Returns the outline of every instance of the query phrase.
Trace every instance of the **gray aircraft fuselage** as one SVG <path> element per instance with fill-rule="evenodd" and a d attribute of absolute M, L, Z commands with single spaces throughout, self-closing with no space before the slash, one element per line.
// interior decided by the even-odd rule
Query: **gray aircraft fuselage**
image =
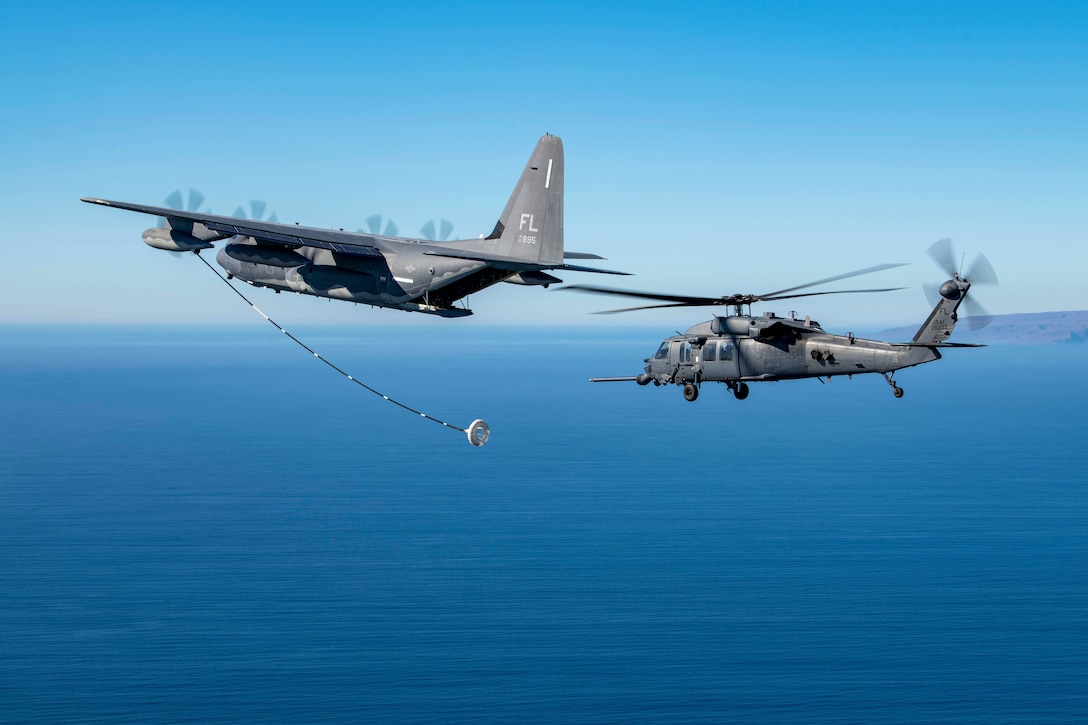
<path fill-rule="evenodd" d="M 173 252 L 199 252 L 225 240 L 215 259 L 229 275 L 255 286 L 453 318 L 473 314 L 457 301 L 499 282 L 544 287 L 563 281 L 548 272 L 555 270 L 620 274 L 624 273 L 569 264 L 566 259 L 603 259 L 595 254 L 565 252 L 563 218 L 564 156 L 561 138 L 547 134 L 540 138 L 491 234 L 479 238 L 446 242 L 324 229 L 93 198 L 83 198 L 85 202 L 160 216 L 165 222 L 144 232 L 143 239 L 149 246 Z"/>
<path fill-rule="evenodd" d="M 428 244 L 370 237 L 367 242 L 381 255 L 365 257 L 305 246 L 294 250 L 272 250 L 251 240 L 233 241 L 218 249 L 216 260 L 230 275 L 256 286 L 402 310 L 426 312 L 448 317 L 470 315 L 472 310 L 454 305 L 457 300 L 514 276 L 515 272 L 493 268 L 485 262 L 439 256 L 442 250 Z"/>
<path fill-rule="evenodd" d="M 957 323 L 957 309 L 966 298 L 970 283 L 956 275 L 939 288 L 939 300 L 911 342 L 895 343 L 827 333 L 812 319 L 779 318 L 771 312 L 758 317 L 739 314 L 717 317 L 690 327 L 686 332 L 672 336 L 663 341 L 653 356 L 645 359 L 643 373 L 637 376 L 592 378 L 593 382 L 635 381 L 641 385 L 682 385 L 685 399 L 695 401 L 702 383 L 724 383 L 738 399 L 745 399 L 750 392 L 747 383 L 876 373 L 883 375 L 897 398 L 904 394 L 891 375 L 895 371 L 941 359 L 941 348 L 974 346 L 946 342 Z"/>
<path fill-rule="evenodd" d="M 769 313 L 761 317 L 738 316 L 720 317 L 691 327 L 683 334 L 666 339 L 645 366 L 645 374 L 659 382 L 684 383 L 702 381 L 769 381 L 866 373 L 885 373 L 939 359 L 941 355 L 936 347 L 899 344 L 827 333 L 816 322 L 779 318 Z M 772 335 L 764 338 L 760 333 L 777 327 Z"/>

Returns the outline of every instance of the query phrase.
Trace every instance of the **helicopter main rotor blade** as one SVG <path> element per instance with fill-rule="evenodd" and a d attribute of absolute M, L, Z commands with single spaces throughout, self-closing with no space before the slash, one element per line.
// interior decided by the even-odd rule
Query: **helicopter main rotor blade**
<path fill-rule="evenodd" d="M 686 303 L 670 303 L 672 304 L 650 305 L 601 311 L 593 312 L 589 314 L 613 314 L 625 312 L 651 309 L 672 308 L 699 306 Z"/>
<path fill-rule="evenodd" d="M 777 295 L 826 283 L 852 277 L 859 276 L 898 267 L 904 266 L 908 263 L 888 263 L 829 277 L 800 285 L 756 296 L 760 300 L 774 299 Z"/>
<path fill-rule="evenodd" d="M 958 273 L 958 268 L 955 257 L 951 238 L 938 239 L 927 251 L 929 255 L 940 268 L 951 278 Z"/>
<path fill-rule="evenodd" d="M 879 288 L 877 289 L 866 289 L 846 290 L 830 291 L 812 292 L 786 295 L 766 296 L 755 298 L 759 301 L 770 301 L 822 295 L 858 293 L 876 293 L 901 290 L 906 288 Z"/>
<path fill-rule="evenodd" d="M 566 290 L 627 297 L 655 300 L 666 302 L 679 303 L 675 306 L 704 306 L 724 304 L 723 298 L 715 297 L 700 297 L 664 294 L 634 291 L 575 284 L 566 286 L 560 289 Z"/>
<path fill-rule="evenodd" d="M 764 296 L 737 294 L 719 297 L 701 297 L 652 293 L 575 284 L 560 289 L 574 291 L 661 301 L 670 304 L 641 306 L 603 312 L 604 314 L 667 307 L 687 307 L 748 305 L 760 301 L 769 301 L 821 295 L 895 291 L 904 288 L 889 288 L 829 291 L 792 294 L 776 294 L 769 296 Z"/>

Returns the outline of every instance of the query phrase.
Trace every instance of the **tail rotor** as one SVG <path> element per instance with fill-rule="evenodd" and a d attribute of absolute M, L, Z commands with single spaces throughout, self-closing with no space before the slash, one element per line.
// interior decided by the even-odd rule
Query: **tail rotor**
<path fill-rule="evenodd" d="M 961 276 L 961 265 L 957 265 L 955 250 L 951 239 L 945 238 L 934 243 L 928 250 L 929 255 L 941 270 L 953 280 L 958 280 L 968 283 L 968 287 L 977 285 L 984 286 L 997 286 L 999 282 L 993 266 L 983 254 L 978 254 L 966 271 Z M 970 329 L 978 331 L 991 323 L 993 317 L 975 297 L 967 295 L 963 302 L 968 315 L 965 321 Z M 943 297 L 941 290 L 946 286 L 925 284 L 923 289 L 931 305 L 936 306 Z"/>

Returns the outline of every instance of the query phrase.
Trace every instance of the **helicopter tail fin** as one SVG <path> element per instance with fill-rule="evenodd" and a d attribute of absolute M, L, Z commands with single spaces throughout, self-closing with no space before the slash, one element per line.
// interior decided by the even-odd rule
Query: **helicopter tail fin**
<path fill-rule="evenodd" d="M 914 336 L 912 343 L 927 345 L 943 343 L 950 337 L 958 319 L 957 310 L 966 297 L 970 284 L 956 275 L 939 287 L 939 300 L 922 326 Z"/>

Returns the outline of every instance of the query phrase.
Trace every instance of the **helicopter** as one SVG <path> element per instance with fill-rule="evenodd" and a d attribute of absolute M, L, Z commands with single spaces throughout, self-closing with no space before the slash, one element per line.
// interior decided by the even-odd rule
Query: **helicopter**
<path fill-rule="evenodd" d="M 764 294 L 736 294 L 719 297 L 700 297 L 649 293 L 571 284 L 565 290 L 656 300 L 665 303 L 604 311 L 598 315 L 654 308 L 717 306 L 732 307 L 732 315 L 716 316 L 664 340 L 651 358 L 644 359 L 644 371 L 636 376 L 590 378 L 591 383 L 633 381 L 643 386 L 680 385 L 687 402 L 697 400 L 702 383 L 724 383 L 738 401 L 749 397 L 749 383 L 808 378 L 826 379 L 863 374 L 881 374 L 890 386 L 897 399 L 905 394 L 894 378 L 895 371 L 941 359 L 943 348 L 979 347 L 983 345 L 947 342 L 958 320 L 958 309 L 964 302 L 973 314 L 966 319 L 974 330 L 985 326 L 992 319 L 968 293 L 973 285 L 996 285 L 998 280 L 991 263 L 981 254 L 964 275 L 956 265 L 951 239 L 941 239 L 927 251 L 950 278 L 938 287 L 926 287 L 934 308 L 910 342 L 889 342 L 828 333 L 810 316 L 799 320 L 794 312 L 784 318 L 770 312 L 752 316 L 752 303 L 820 295 L 893 291 L 900 288 L 798 292 L 821 284 L 902 266 L 898 264 L 879 265 Z"/>

